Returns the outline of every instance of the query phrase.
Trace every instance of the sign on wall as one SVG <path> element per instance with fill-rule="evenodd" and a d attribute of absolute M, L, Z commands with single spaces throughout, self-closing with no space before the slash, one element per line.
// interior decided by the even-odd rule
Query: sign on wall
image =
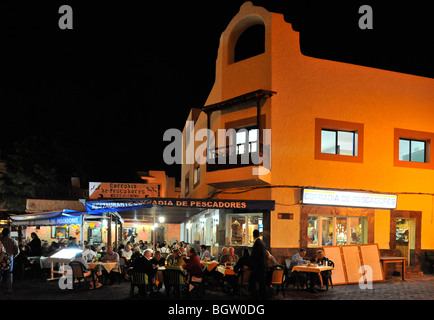
<path fill-rule="evenodd" d="M 145 184 L 123 183 L 92 182 L 89 182 L 89 199 L 96 199 L 119 198 L 145 198 L 158 197 L 160 196 L 158 184 Z"/>
<path fill-rule="evenodd" d="M 342 191 L 311 189 L 303 189 L 302 200 L 302 204 L 324 205 L 357 207 L 368 208 L 391 209 L 396 209 L 397 203 L 397 195 L 380 194 Z"/>

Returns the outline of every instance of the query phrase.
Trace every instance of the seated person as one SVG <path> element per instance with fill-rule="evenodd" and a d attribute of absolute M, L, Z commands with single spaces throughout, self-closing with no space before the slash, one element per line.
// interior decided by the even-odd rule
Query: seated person
<path fill-rule="evenodd" d="M 295 266 L 306 264 L 309 260 L 304 259 L 304 258 L 306 254 L 306 249 L 302 248 L 298 251 L 300 252 L 296 254 L 295 253 L 291 260 L 290 266 L 289 268 L 291 272 L 293 270 L 291 269 Z"/>
<path fill-rule="evenodd" d="M 274 258 L 268 250 L 266 250 L 267 262 L 267 264 L 268 268 L 272 268 L 273 266 L 277 266 L 278 264 L 277 260 Z"/>
<path fill-rule="evenodd" d="M 95 287 L 98 288 L 102 286 L 102 284 L 100 284 L 98 279 L 95 275 L 93 271 L 89 269 L 87 261 L 83 258 L 82 252 L 78 252 L 75 257 L 72 261 L 76 262 L 80 262 L 83 266 L 84 270 L 83 276 L 86 278 L 87 277 L 92 277 L 92 280 L 94 281 L 90 281 L 89 289 L 94 289 L 94 284 L 95 282 Z"/>
<path fill-rule="evenodd" d="M 234 248 L 232 247 L 230 247 L 227 254 L 223 255 L 220 261 L 221 264 L 234 264 L 238 261 L 239 257 L 239 256 L 234 253 Z"/>
<path fill-rule="evenodd" d="M 158 270 L 158 267 L 152 264 L 151 260 L 152 250 L 148 249 L 147 248 L 143 254 L 143 255 L 139 256 L 135 258 L 131 265 L 133 269 L 133 271 L 138 272 L 146 273 L 148 276 L 148 282 L 151 284 L 155 282 L 155 276 Z M 145 289 L 144 285 L 143 287 L 139 287 L 139 294 L 143 294 Z"/>
<path fill-rule="evenodd" d="M 114 252 L 113 247 L 109 246 L 108 248 L 107 246 L 107 252 L 101 259 L 102 262 L 115 262 L 119 263 L 120 260 L 119 255 L 117 252 Z M 111 283 L 114 283 L 114 276 L 117 274 L 115 273 L 119 273 L 119 269 L 113 269 L 110 273 L 110 275 L 103 267 L 102 272 L 102 273 L 105 277 L 109 277 Z"/>
<path fill-rule="evenodd" d="M 200 248 L 200 260 L 211 259 L 211 255 L 209 251 L 207 249 L 205 245 L 201 245 Z"/>
<path fill-rule="evenodd" d="M 166 259 L 168 267 L 169 266 L 177 265 L 177 264 L 180 254 L 178 249 L 174 249 L 172 253 L 168 255 Z"/>
<path fill-rule="evenodd" d="M 126 258 L 127 261 L 130 261 L 131 257 L 133 253 L 132 249 L 131 251 L 131 247 L 132 246 L 128 245 L 123 249 L 121 249 L 121 256 Z"/>
<path fill-rule="evenodd" d="M 244 248 L 243 250 L 243 254 L 236 263 L 234 267 L 234 271 L 235 273 L 239 273 L 243 268 L 243 267 L 247 267 L 250 269 L 252 269 L 252 265 L 249 252 L 247 248 Z"/>
<path fill-rule="evenodd" d="M 199 256 L 198 256 L 196 251 L 194 248 L 190 248 L 187 254 L 189 258 L 186 264 L 181 267 L 188 271 L 189 275 L 189 280 L 191 281 L 195 281 L 199 282 L 202 281 L 203 273 L 203 268 L 200 262 Z M 191 283 L 188 291 L 192 291 L 194 287 Z"/>
<path fill-rule="evenodd" d="M 227 247 L 223 247 L 221 252 L 218 258 L 218 260 L 219 264 L 223 264 L 225 262 L 222 262 L 223 257 L 227 255 L 229 250 Z M 226 259 L 225 257 L 224 259 Z"/>
<path fill-rule="evenodd" d="M 325 258 L 325 254 L 323 250 L 318 250 L 315 257 L 312 262 L 323 266 L 327 265 L 328 266 L 333 266 L 334 264 L 331 260 L 326 257 Z M 324 284 L 327 280 L 328 282 L 328 277 L 331 276 L 331 270 L 321 271 L 321 275 L 323 283 Z M 319 282 L 318 276 L 314 278 L 312 278 L 314 284 Z"/>
<path fill-rule="evenodd" d="M 166 266 L 165 265 L 165 260 L 162 256 L 160 251 L 155 251 L 155 252 L 152 259 L 151 260 L 152 264 L 157 266 L 158 267 Z"/>
<path fill-rule="evenodd" d="M 92 259 L 96 259 L 97 257 L 97 253 L 93 250 L 92 249 L 91 244 L 90 246 L 89 244 L 85 246 L 85 250 L 82 253 L 82 257 L 88 262 L 92 261 Z"/>
<path fill-rule="evenodd" d="M 308 276 L 306 272 L 300 272 L 296 271 L 294 272 L 292 271 L 293 267 L 305 264 L 309 261 L 303 258 L 306 256 L 306 249 L 302 248 L 300 248 L 299 253 L 294 254 L 291 260 L 289 268 L 289 274 L 295 275 L 294 276 L 296 281 L 304 286 L 307 282 L 307 280 Z"/>
<path fill-rule="evenodd" d="M 134 259 L 140 256 L 142 256 L 142 254 L 141 250 L 139 246 L 136 246 L 134 249 L 134 251 L 132 255 L 131 256 L 131 264 L 134 260 Z"/>

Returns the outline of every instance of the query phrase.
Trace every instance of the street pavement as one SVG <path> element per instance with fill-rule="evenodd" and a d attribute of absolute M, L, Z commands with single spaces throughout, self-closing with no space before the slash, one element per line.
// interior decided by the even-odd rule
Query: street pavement
<path fill-rule="evenodd" d="M 285 289 L 285 297 L 280 293 L 271 295 L 270 300 L 339 300 L 352 300 L 356 301 L 367 300 L 434 300 L 434 274 L 407 274 L 406 280 L 402 282 L 401 277 L 393 277 L 384 281 L 373 283 L 373 288 L 363 290 L 356 284 L 335 286 L 324 292 L 313 293 L 295 288 L 291 286 Z M 124 279 L 120 284 L 104 285 L 100 288 L 92 290 L 86 289 L 83 284 L 80 288 L 76 283 L 73 290 L 61 290 L 57 280 L 49 281 L 40 278 L 15 281 L 13 294 L 5 294 L 5 282 L 0 285 L 0 300 L 91 300 L 143 300 L 144 298 L 137 295 L 137 287 L 134 296 L 130 298 L 130 283 Z M 238 296 L 222 290 L 221 286 L 217 284 L 208 284 L 205 288 L 205 296 L 194 294 L 183 298 L 183 300 L 204 300 L 217 301 L 221 300 L 242 301 L 249 301 L 248 295 Z M 156 301 L 173 300 L 179 300 L 178 296 L 166 298 L 164 287 L 158 292 L 152 293 L 151 300 Z"/>

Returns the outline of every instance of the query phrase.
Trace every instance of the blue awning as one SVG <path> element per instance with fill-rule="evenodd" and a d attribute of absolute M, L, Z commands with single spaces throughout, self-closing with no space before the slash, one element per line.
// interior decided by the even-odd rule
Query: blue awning
<path fill-rule="evenodd" d="M 76 225 L 82 223 L 82 216 L 90 213 L 86 212 L 80 212 L 72 210 L 64 209 L 66 210 L 51 212 L 30 214 L 11 216 L 10 219 L 12 225 L 17 226 L 46 226 L 69 225 L 73 224 Z M 92 213 L 92 215 L 97 215 L 102 216 L 102 214 Z"/>

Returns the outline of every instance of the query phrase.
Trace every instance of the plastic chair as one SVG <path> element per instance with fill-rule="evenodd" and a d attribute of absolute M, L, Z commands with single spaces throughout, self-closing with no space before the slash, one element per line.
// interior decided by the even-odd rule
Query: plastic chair
<path fill-rule="evenodd" d="M 79 280 L 83 279 L 87 287 L 87 278 L 91 278 L 93 282 L 94 288 L 95 286 L 95 280 L 93 275 L 93 271 L 91 270 L 92 271 L 90 276 L 85 276 L 84 274 L 89 271 L 87 270 L 86 270 L 84 266 L 81 262 L 77 261 L 73 261 L 69 263 L 70 268 L 71 267 L 73 274 L 73 280 L 77 279 L 78 281 L 79 287 L 81 287 L 81 281 Z"/>
<path fill-rule="evenodd" d="M 270 284 L 272 286 L 277 286 L 277 296 L 279 293 L 279 288 L 283 289 L 282 290 L 283 295 L 285 298 L 284 282 L 284 278 L 285 266 L 283 265 L 280 265 L 272 267 L 272 272 Z"/>
<path fill-rule="evenodd" d="M 321 273 L 321 275 L 323 279 L 323 283 L 324 283 L 326 287 L 326 291 L 328 291 L 329 283 L 331 286 L 333 290 L 332 276 L 332 272 L 330 269 L 329 271 L 325 271 Z M 328 266 L 334 267 L 334 262 L 330 260 L 328 260 Z"/>
<path fill-rule="evenodd" d="M 122 276 L 124 276 L 126 275 L 126 271 L 128 268 L 128 262 L 126 258 L 122 256 L 120 258 L 119 265 L 119 269 Z"/>
<path fill-rule="evenodd" d="M 200 295 L 204 296 L 204 278 L 194 277 L 194 280 L 191 276 L 189 283 L 190 284 L 197 288 L 200 294 Z M 190 291 L 189 292 L 190 294 Z"/>
<path fill-rule="evenodd" d="M 239 274 L 238 275 L 237 288 L 239 297 L 241 297 L 241 289 L 244 287 L 248 287 L 249 285 L 249 280 L 252 272 L 251 269 L 246 266 L 243 266 Z"/>
<path fill-rule="evenodd" d="M 186 277 L 182 271 L 177 267 L 166 267 L 166 268 L 163 272 L 164 284 L 167 296 L 169 297 L 172 288 L 174 292 L 178 292 L 180 296 L 180 299 L 182 299 L 182 291 L 186 289 L 187 285 Z"/>
<path fill-rule="evenodd" d="M 139 290 L 142 285 L 145 289 L 145 294 L 148 299 L 150 296 L 150 288 L 148 276 L 146 273 L 142 272 L 137 272 L 133 270 L 132 270 L 130 274 L 131 287 L 130 290 L 130 296 L 133 296 L 134 294 L 135 287 L 139 287 Z"/>

